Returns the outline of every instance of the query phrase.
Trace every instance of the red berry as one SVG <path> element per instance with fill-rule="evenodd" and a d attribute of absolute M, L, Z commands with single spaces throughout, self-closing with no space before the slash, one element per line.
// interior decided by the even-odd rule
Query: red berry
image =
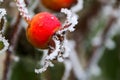
<path fill-rule="evenodd" d="M 41 0 L 42 4 L 46 7 L 53 10 L 58 11 L 60 11 L 61 8 L 70 8 L 71 6 L 77 2 L 77 0 Z"/>
<path fill-rule="evenodd" d="M 48 48 L 48 44 L 52 41 L 52 38 L 53 34 L 61 28 L 61 24 L 59 20 L 53 15 L 47 12 L 42 12 L 37 14 L 32 18 L 32 19 L 30 23 L 28 28 L 27 29 L 26 33 L 28 40 L 31 44 L 37 48 L 44 49 Z"/>

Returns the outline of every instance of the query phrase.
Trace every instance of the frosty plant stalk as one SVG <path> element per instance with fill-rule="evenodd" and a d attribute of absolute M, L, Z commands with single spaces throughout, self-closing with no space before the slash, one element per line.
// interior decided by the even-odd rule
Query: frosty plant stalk
<path fill-rule="evenodd" d="M 26 7 L 26 5 L 24 1 L 25 0 L 15 0 L 16 2 L 16 6 L 17 6 L 21 16 L 25 19 L 27 23 L 30 23 L 31 19 L 31 18 Z"/>
<path fill-rule="evenodd" d="M 4 25 L 2 26 L 0 26 L 1 27 L 0 34 L 0 55 L 1 53 L 5 53 L 5 52 L 8 48 L 9 44 L 7 40 L 6 40 L 4 36 L 3 38 L 4 31 L 6 27 L 6 20 L 5 16 L 6 14 L 6 10 L 4 8 L 0 8 L 0 24 L 2 24 Z M 4 22 L 2 23 L 2 20 L 4 20 Z"/>
<path fill-rule="evenodd" d="M 26 31 L 26 35 L 28 40 L 35 48 L 44 49 L 48 49 L 48 54 L 44 59 L 44 63 L 42 68 L 40 69 L 35 69 L 36 74 L 37 73 L 40 73 L 46 71 L 49 66 L 53 66 L 52 62 L 50 61 L 57 59 L 57 61 L 61 62 L 63 61 L 65 57 L 62 55 L 66 54 L 65 51 L 64 42 L 66 38 L 65 38 L 67 30 L 71 32 L 75 30 L 74 27 L 77 23 L 77 20 L 78 18 L 76 14 L 71 12 L 70 10 L 66 9 L 62 9 L 61 12 L 66 14 L 67 16 L 67 17 L 64 23 L 62 24 L 57 17 L 52 14 L 48 12 L 41 12 L 37 14 L 31 19 L 29 16 L 27 8 L 26 8 L 23 0 L 16 0 L 16 1 L 18 8 L 18 9 L 23 17 L 28 23 L 28 26 Z"/>

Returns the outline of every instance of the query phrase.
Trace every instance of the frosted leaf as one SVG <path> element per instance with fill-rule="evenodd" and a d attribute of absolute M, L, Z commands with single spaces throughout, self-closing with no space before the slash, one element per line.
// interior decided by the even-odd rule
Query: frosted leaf
<path fill-rule="evenodd" d="M 0 54 L 2 53 L 6 53 L 5 52 L 8 48 L 9 44 L 7 40 L 3 37 L 2 36 L 0 33 L 0 42 L 3 42 L 3 46 L 4 45 L 2 49 L 0 50 Z"/>
<path fill-rule="evenodd" d="M 1 20 L 2 17 L 6 15 L 6 10 L 4 8 L 0 8 L 0 20 Z M 0 22 L 1 22 L 2 21 L 0 21 Z"/>

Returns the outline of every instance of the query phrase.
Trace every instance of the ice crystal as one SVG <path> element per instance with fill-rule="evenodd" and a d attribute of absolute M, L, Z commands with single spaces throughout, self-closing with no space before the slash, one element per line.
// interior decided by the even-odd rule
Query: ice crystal
<path fill-rule="evenodd" d="M 28 15 L 28 11 L 24 2 L 24 0 L 16 0 L 16 4 L 18 8 L 19 12 L 20 10 L 20 15 L 24 17 L 23 18 L 27 21 L 29 21 L 31 19 L 29 13 Z"/>
<path fill-rule="evenodd" d="M 0 51 L 0 55 L 2 53 L 6 53 L 4 52 L 8 49 L 9 43 L 8 42 L 2 35 L 5 30 L 6 24 L 7 21 L 5 17 L 6 13 L 6 10 L 4 8 L 0 8 L 0 22 L 2 25 L 1 20 L 2 18 L 4 21 L 2 28 L 2 30 L 0 30 L 0 42 L 2 43 L 1 46 L 2 46 Z"/>
<path fill-rule="evenodd" d="M 74 13 L 73 14 L 70 10 L 66 9 L 62 9 L 61 12 L 65 13 L 67 16 L 65 23 L 62 25 L 62 29 L 55 33 L 57 34 L 53 35 L 52 39 L 55 43 L 55 49 L 53 46 L 49 45 L 49 48 L 53 51 L 47 55 L 46 56 L 44 60 L 43 59 L 42 57 L 42 63 L 44 61 L 43 67 L 40 69 L 35 69 L 36 74 L 37 73 L 41 73 L 45 71 L 46 71 L 49 66 L 53 66 L 52 62 L 51 61 L 55 59 L 59 62 L 63 62 L 64 60 L 64 58 L 68 57 L 69 53 L 66 53 L 65 54 L 65 50 L 67 50 L 67 52 L 69 51 L 65 48 L 69 48 L 70 47 L 65 47 L 65 43 L 67 42 L 66 35 L 65 33 L 64 35 L 64 32 L 69 31 L 71 32 L 75 30 L 74 28 L 77 23 L 78 23 L 77 18 L 78 20 L 78 16 Z"/>
<path fill-rule="evenodd" d="M 0 20 L 1 20 L 2 17 L 4 17 L 6 15 L 6 10 L 4 8 L 0 8 Z M 1 22 L 1 21 L 0 21 Z"/>
<path fill-rule="evenodd" d="M 45 71 L 46 71 L 49 66 L 54 66 L 51 61 L 47 60 L 49 61 L 45 61 L 45 65 L 40 69 L 35 69 L 35 73 L 41 73 Z"/>
<path fill-rule="evenodd" d="M 35 69 L 36 74 L 37 73 L 41 73 L 45 71 L 46 71 L 49 66 L 54 66 L 51 61 L 52 60 L 56 58 L 58 54 L 58 53 L 60 50 L 60 43 L 54 35 L 53 40 L 55 41 L 56 47 L 56 49 L 52 52 L 54 53 L 50 53 L 52 54 L 46 56 L 45 58 L 45 62 L 44 63 L 43 68 L 39 69 Z"/>
<path fill-rule="evenodd" d="M 4 8 L 0 8 L 0 22 L 1 24 L 1 19 L 5 20 L 4 21 L 4 25 L 3 23 L 2 30 L 0 32 L 2 32 L 2 34 L 5 30 L 7 21 L 5 15 L 7 14 L 5 9 Z"/>
<path fill-rule="evenodd" d="M 60 43 L 57 39 L 53 37 L 54 42 L 55 40 L 56 48 L 53 53 L 46 57 L 47 60 L 52 60 L 57 56 L 59 51 L 60 51 Z"/>
<path fill-rule="evenodd" d="M 75 26 L 78 22 L 77 19 L 78 21 L 78 16 L 70 10 L 66 9 L 67 8 L 63 8 L 62 7 L 61 12 L 66 14 L 67 16 L 67 18 L 64 24 L 63 23 L 63 27 L 68 25 L 69 26 L 61 31 L 65 31 L 69 30 L 71 32 L 75 30 L 74 26 L 75 28 Z"/>
<path fill-rule="evenodd" d="M 0 32 L 4 34 L 6 28 L 6 24 L 7 22 L 6 17 L 3 17 L 4 23 L 2 27 L 2 30 Z"/>
<path fill-rule="evenodd" d="M 0 55 L 1 53 L 5 53 L 5 52 L 8 48 L 9 44 L 7 40 L 0 34 L 0 42 L 2 42 L 4 46 L 3 47 L 0 51 Z"/>

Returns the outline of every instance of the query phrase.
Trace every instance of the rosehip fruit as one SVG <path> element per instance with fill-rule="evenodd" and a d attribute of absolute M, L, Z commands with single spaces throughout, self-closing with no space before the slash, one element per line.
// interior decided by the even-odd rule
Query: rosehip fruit
<path fill-rule="evenodd" d="M 26 34 L 28 40 L 33 46 L 37 48 L 44 49 L 48 48 L 49 43 L 52 42 L 52 37 L 55 33 L 57 31 L 61 28 L 61 24 L 59 20 L 58 21 L 57 17 L 47 12 L 42 12 L 37 14 L 32 18 L 32 19 L 27 29 Z"/>
<path fill-rule="evenodd" d="M 41 0 L 42 4 L 46 7 L 53 10 L 58 11 L 60 11 L 61 8 L 69 8 L 77 2 L 77 0 Z"/>

